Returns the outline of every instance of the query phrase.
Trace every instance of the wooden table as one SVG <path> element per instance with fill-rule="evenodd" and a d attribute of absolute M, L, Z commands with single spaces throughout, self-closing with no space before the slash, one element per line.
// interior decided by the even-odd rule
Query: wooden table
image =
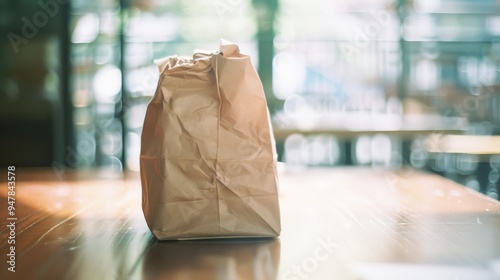
<path fill-rule="evenodd" d="M 8 271 L 7 255 L 10 251 L 7 206 L 7 182 L 0 183 L 0 279 L 279 279 L 500 279 L 500 203 L 441 177 L 409 170 L 399 170 L 352 168 L 333 168 L 329 169 L 311 169 L 299 172 L 280 171 L 280 199 L 282 215 L 282 236 L 277 239 L 249 239 L 176 242 L 158 242 L 149 231 L 142 216 L 140 183 L 137 174 L 128 174 L 123 178 L 106 178 L 107 174 L 88 173 L 16 171 L 15 238 L 15 273 Z"/>

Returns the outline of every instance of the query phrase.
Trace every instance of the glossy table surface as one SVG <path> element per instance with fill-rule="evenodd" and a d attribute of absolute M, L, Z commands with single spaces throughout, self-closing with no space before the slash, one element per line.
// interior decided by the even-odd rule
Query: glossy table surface
<path fill-rule="evenodd" d="M 327 168 L 297 171 L 280 170 L 280 199 L 282 219 L 282 235 L 276 239 L 243 239 L 158 242 L 152 235 L 146 225 L 142 214 L 140 182 L 137 173 L 115 178 L 105 173 L 82 173 L 60 172 L 16 171 L 15 238 L 15 272 L 8 271 L 7 255 L 11 249 L 8 240 L 11 231 L 7 226 L 10 222 L 7 210 L 7 185 L 5 177 L 1 177 L 0 194 L 0 279 L 265 279 L 500 279 L 500 203 L 441 177 L 410 170 L 400 170 L 357 168 Z"/>

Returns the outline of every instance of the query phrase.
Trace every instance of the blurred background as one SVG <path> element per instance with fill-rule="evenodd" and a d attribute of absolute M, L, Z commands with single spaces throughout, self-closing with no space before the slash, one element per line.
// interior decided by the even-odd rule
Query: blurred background
<path fill-rule="evenodd" d="M 366 0 L 359 1 L 237 0 L 2 0 L 0 6 L 0 166 L 37 167 L 51 168 L 56 172 L 72 169 L 96 168 L 117 171 L 138 171 L 141 129 L 147 105 L 156 88 L 158 71 L 152 60 L 169 55 L 191 55 L 194 49 L 217 50 L 220 38 L 238 43 L 241 50 L 251 56 L 263 82 L 274 127 L 280 161 L 297 170 L 315 166 L 356 165 L 399 168 L 407 166 L 440 174 L 497 199 L 500 183 L 500 0 Z"/>

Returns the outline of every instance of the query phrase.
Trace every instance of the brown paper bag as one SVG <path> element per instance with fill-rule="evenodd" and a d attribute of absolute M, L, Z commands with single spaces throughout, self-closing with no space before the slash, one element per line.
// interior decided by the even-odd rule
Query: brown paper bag
<path fill-rule="evenodd" d="M 142 135 L 140 166 L 143 198 L 142 207 L 148 226 L 158 239 L 177 239 L 239 237 L 267 237 L 278 236 L 280 232 L 280 218 L 277 189 L 276 151 L 265 98 L 261 83 L 249 56 L 240 53 L 237 45 L 222 42 L 219 52 L 211 54 L 196 53 L 192 58 L 169 57 L 156 61 L 161 73 L 157 89 L 147 109 Z"/>

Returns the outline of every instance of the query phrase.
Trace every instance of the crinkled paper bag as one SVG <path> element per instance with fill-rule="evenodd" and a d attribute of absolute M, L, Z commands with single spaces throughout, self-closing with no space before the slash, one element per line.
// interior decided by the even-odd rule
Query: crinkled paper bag
<path fill-rule="evenodd" d="M 233 237 L 269 237 L 278 236 L 280 232 L 280 215 L 277 190 L 278 184 L 276 154 L 273 135 L 262 85 L 249 56 L 240 53 L 237 45 L 222 42 L 219 52 L 209 54 L 197 53 L 191 58 L 168 57 L 155 61 L 161 72 L 156 92 L 148 106 L 142 134 L 140 165 L 142 189 L 142 204 L 146 222 L 153 233 L 159 240 Z"/>

